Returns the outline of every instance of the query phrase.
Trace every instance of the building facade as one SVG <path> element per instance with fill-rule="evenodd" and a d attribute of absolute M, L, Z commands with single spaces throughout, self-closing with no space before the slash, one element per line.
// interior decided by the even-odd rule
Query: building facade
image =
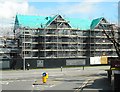
<path fill-rule="evenodd" d="M 42 67 L 52 67 L 69 66 L 90 65 L 90 58 L 93 57 L 99 57 L 105 55 L 108 57 L 112 57 L 117 56 L 115 52 L 115 50 L 112 43 L 108 40 L 101 27 L 101 24 L 109 35 L 111 30 L 110 27 L 114 28 L 114 33 L 117 40 L 118 38 L 118 31 L 114 26 L 116 25 L 110 23 L 104 18 L 103 17 L 91 20 L 75 18 L 64 18 L 60 15 L 56 15 L 51 17 L 40 16 L 20 15 L 16 15 L 14 30 L 16 39 L 17 39 L 18 44 L 18 48 L 19 50 L 17 55 L 22 59 L 18 58 L 19 65 L 19 69 L 23 65 L 23 61 L 24 59 L 25 63 L 30 63 L 31 67 L 31 68 Z"/>

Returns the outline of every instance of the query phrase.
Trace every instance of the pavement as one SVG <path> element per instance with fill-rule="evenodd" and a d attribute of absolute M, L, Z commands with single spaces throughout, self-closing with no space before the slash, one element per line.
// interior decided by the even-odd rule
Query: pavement
<path fill-rule="evenodd" d="M 107 78 L 107 72 L 104 70 L 109 69 L 109 66 L 93 66 L 89 67 L 86 67 L 85 66 L 84 71 L 82 67 L 68 68 L 63 68 L 62 72 L 60 68 L 46 69 L 33 69 L 24 71 L 22 70 L 3 70 L 1 74 L 0 75 L 1 84 L 2 85 L 6 83 L 6 84 L 9 83 L 5 81 L 8 81 L 17 80 L 17 83 L 15 84 L 21 83 L 18 81 L 23 80 L 27 79 L 27 81 L 32 81 L 27 83 L 29 84 L 32 83 L 35 89 L 35 85 L 36 87 L 36 88 L 41 86 L 41 87 L 45 90 L 41 92 L 48 92 L 48 90 L 52 92 L 71 92 L 69 91 L 76 92 L 112 92 L 112 87 L 110 83 Z M 49 74 L 48 82 L 45 84 L 42 83 L 42 73 L 44 72 L 48 72 Z M 15 92 L 15 90 L 13 91 L 8 91 L 11 92 Z M 23 84 L 26 83 L 25 80 Z M 1 92 L 6 92 L 5 90 Z M 23 91 L 24 90 L 20 91 L 23 92 Z M 12 87 L 11 85 L 10 87 Z M 25 91 L 27 92 L 27 90 Z M 32 92 L 34 92 L 33 90 Z M 33 80 L 34 79 L 36 80 Z"/>
<path fill-rule="evenodd" d="M 94 77 L 96 79 L 90 80 L 89 81 L 83 88 L 82 92 L 114 92 L 112 90 L 112 86 L 106 77 L 96 77 L 98 76 Z"/>

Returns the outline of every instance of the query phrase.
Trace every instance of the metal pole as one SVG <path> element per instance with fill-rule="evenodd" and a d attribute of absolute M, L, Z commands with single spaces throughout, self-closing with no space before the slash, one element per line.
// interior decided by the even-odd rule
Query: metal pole
<path fill-rule="evenodd" d="M 61 71 L 62 73 L 62 68 L 63 68 L 61 65 Z"/>
<path fill-rule="evenodd" d="M 84 69 L 84 64 L 83 66 L 83 71 Z"/>
<path fill-rule="evenodd" d="M 23 43 L 24 41 L 23 46 L 23 66 L 24 72 L 26 67 L 25 66 L 25 29 L 23 29 L 24 33 L 23 36 L 24 34 L 24 39 Z"/>

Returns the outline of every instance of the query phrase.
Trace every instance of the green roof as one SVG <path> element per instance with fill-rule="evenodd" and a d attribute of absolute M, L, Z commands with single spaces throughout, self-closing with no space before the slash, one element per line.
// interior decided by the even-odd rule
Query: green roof
<path fill-rule="evenodd" d="M 18 22 L 15 24 L 21 27 L 37 28 L 44 28 L 50 25 L 59 15 L 56 15 L 52 17 L 48 16 L 50 17 L 43 16 L 39 16 L 27 15 L 16 15 L 16 21 L 14 22 Z M 65 18 L 65 20 L 69 22 L 67 23 L 73 28 L 77 28 L 81 30 L 87 30 L 94 29 L 98 24 L 101 20 L 102 19 L 104 18 L 102 17 L 100 18 L 98 18 L 93 20 L 87 19 L 73 18 Z"/>
<path fill-rule="evenodd" d="M 105 18 L 102 17 L 100 18 L 94 19 L 91 24 L 90 29 L 94 29 L 100 22 L 100 21 Z"/>
<path fill-rule="evenodd" d="M 89 30 L 90 28 L 91 23 L 92 21 L 88 19 L 84 19 L 76 18 L 66 18 L 66 20 L 68 20 L 71 27 L 73 28 L 77 28 L 83 30 Z"/>
<path fill-rule="evenodd" d="M 45 27 L 47 23 L 51 18 L 52 17 L 48 17 L 48 19 L 44 16 L 37 16 L 23 15 L 18 15 L 15 17 L 19 20 L 18 21 L 19 26 L 24 27 L 37 28 L 41 28 Z"/>

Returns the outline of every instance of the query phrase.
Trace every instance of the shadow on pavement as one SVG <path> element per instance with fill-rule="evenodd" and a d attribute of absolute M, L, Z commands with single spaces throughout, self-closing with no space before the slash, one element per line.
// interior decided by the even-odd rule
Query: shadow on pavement
<path fill-rule="evenodd" d="M 107 78 L 98 78 L 100 79 L 95 79 L 94 82 L 90 83 L 89 83 L 84 87 L 82 92 L 113 92 L 112 89 L 112 87 Z"/>
<path fill-rule="evenodd" d="M 103 77 L 107 77 L 107 73 L 102 73 L 98 74 L 91 74 L 88 76 L 93 77 L 91 76 L 95 77 L 102 76 Z"/>
<path fill-rule="evenodd" d="M 85 80 L 78 80 L 74 79 L 76 80 L 70 79 L 65 79 L 61 80 L 63 79 L 58 80 L 60 79 L 56 79 L 53 81 L 58 81 L 71 82 L 83 82 Z"/>

